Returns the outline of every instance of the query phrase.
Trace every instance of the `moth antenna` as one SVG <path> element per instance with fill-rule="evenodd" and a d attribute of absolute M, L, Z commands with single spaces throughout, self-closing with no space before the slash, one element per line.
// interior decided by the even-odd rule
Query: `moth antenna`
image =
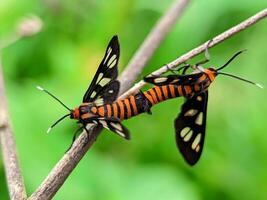
<path fill-rule="evenodd" d="M 51 133 L 50 132 L 52 129 L 50 126 L 47 131 L 47 133 Z"/>
<path fill-rule="evenodd" d="M 242 50 L 236 53 L 222 66 L 215 70 L 219 71 L 224 68 L 229 64 L 239 55 L 245 51 L 248 51 L 245 49 L 243 50 Z"/>
<path fill-rule="evenodd" d="M 255 83 L 256 86 L 262 89 L 264 89 L 264 86 L 258 83 Z"/>
<path fill-rule="evenodd" d="M 50 96 L 57 101 L 68 110 L 71 111 L 73 111 L 67 106 L 60 100 L 54 95 L 42 87 L 40 86 L 36 86 L 37 89 L 46 93 Z"/>
<path fill-rule="evenodd" d="M 230 74 L 222 72 L 217 72 L 217 74 L 219 74 L 227 76 L 240 80 L 254 85 L 262 89 L 264 88 L 261 84 L 257 83 L 251 81 L 237 76 Z"/>
<path fill-rule="evenodd" d="M 51 133 L 50 132 L 54 126 L 55 126 L 64 119 L 68 116 L 72 115 L 70 114 L 71 113 L 67 114 L 62 117 L 56 121 L 53 125 L 48 128 L 47 133 Z"/>

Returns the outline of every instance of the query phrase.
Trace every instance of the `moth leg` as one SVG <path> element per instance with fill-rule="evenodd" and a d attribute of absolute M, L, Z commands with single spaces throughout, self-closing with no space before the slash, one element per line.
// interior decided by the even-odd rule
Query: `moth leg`
<path fill-rule="evenodd" d="M 83 129 L 85 127 L 81 126 L 83 127 L 80 127 L 75 131 L 73 136 L 71 145 L 69 147 L 65 152 L 66 153 L 70 150 L 73 145 L 74 141 L 75 141 L 79 131 Z"/>
<path fill-rule="evenodd" d="M 186 64 L 183 66 L 183 70 L 181 74 L 184 75 L 186 74 L 186 71 L 192 66 L 190 64 Z"/>
<path fill-rule="evenodd" d="M 168 70 L 169 71 L 170 71 L 174 74 L 176 75 L 178 71 L 178 74 L 182 69 L 182 73 L 180 73 L 184 75 L 185 73 L 188 69 L 189 67 L 190 69 L 191 65 L 186 63 L 184 63 L 184 65 L 180 67 L 179 67 L 176 69 L 171 69 L 168 65 L 167 63 L 166 66 Z"/>
<path fill-rule="evenodd" d="M 86 125 L 83 125 L 83 127 L 87 134 L 86 143 L 85 141 L 84 146 L 89 142 L 90 136 L 90 131 L 93 130 L 94 125 L 92 125 L 89 129 L 89 131 L 86 127 Z"/>
<path fill-rule="evenodd" d="M 169 71 L 174 74 L 178 74 L 175 72 L 179 70 L 177 70 L 171 69 L 168 64 L 165 64 L 166 67 L 168 71 Z"/>
<path fill-rule="evenodd" d="M 213 40 L 212 38 L 210 41 L 209 39 L 209 43 L 208 41 L 206 48 L 205 47 L 205 52 L 204 56 L 205 54 L 205 59 L 195 64 L 195 66 L 203 65 L 203 64 L 207 63 L 210 59 L 210 55 L 208 51 L 209 46 Z"/>

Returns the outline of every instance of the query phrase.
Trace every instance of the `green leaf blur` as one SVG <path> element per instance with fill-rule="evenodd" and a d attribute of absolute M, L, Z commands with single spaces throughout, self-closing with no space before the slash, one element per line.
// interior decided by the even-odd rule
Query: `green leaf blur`
<path fill-rule="evenodd" d="M 189 167 L 185 162 L 175 146 L 173 121 L 179 112 L 183 99 L 176 99 L 165 102 L 152 108 L 153 116 L 145 114 L 123 122 L 131 131 L 132 141 L 126 141 L 107 131 L 103 131 L 94 146 L 79 164 L 53 199 L 133 200 L 138 199 L 168 200 L 233 199 L 267 199 L 267 157 L 266 89 L 261 90 L 251 85 L 226 77 L 220 76 L 210 88 L 209 95 L 207 128 L 205 146 L 200 162 L 195 167 Z M 79 106 L 82 97 L 102 58 L 108 41 L 114 34 L 118 34 L 121 47 L 120 72 L 124 68 L 151 28 L 173 1 L 168 0 L 157 3 L 151 0 L 98 1 L 86 0 L 71 1 L 47 0 L 40 1 L 28 0 L 24 1 L 0 0 L 0 41 L 3 42 L 15 29 L 16 23 L 24 16 L 30 13 L 37 15 L 43 20 L 44 30 L 38 35 L 21 40 L 3 51 L 3 61 L 7 95 L 20 162 L 28 194 L 34 191 L 61 157 L 70 144 L 76 125 L 74 121 L 66 120 L 52 130 L 51 134 L 46 134 L 47 128 L 57 119 L 66 113 L 65 109 L 47 95 L 36 90 L 35 85 L 41 85 L 56 95 L 71 107 Z M 149 62 L 142 75 L 147 74 L 254 14 L 262 9 L 266 8 L 266 0 L 251 1 L 235 0 L 200 0 L 192 1 L 182 17 Z M 249 49 L 240 56 L 224 71 L 244 77 L 267 86 L 267 62 L 264 58 L 267 54 L 267 20 L 264 20 L 209 50 L 212 60 L 206 65 L 221 66 L 236 52 L 243 49 Z M 8 195 L 2 160 L 0 160 L 0 199 L 8 199 Z M 203 59 L 203 54 L 188 62 L 193 63 Z"/>

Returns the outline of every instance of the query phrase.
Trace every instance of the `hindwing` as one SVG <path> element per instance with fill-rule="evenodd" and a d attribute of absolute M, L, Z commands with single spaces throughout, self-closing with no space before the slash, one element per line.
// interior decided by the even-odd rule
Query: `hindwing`
<path fill-rule="evenodd" d="M 201 155 L 204 143 L 205 136 L 206 122 L 207 109 L 208 95 L 208 91 L 206 91 L 196 95 L 191 98 L 187 98 L 185 102 L 182 106 L 181 112 L 175 120 L 174 124 L 176 133 L 176 141 L 178 148 L 186 161 L 191 165 L 194 165 L 199 159 Z"/>
<path fill-rule="evenodd" d="M 124 138 L 129 140 L 130 139 L 130 135 L 128 129 L 122 125 L 119 119 L 112 117 L 108 118 L 106 117 L 104 118 L 97 118 L 92 121 L 95 123 L 101 125 L 105 128 L 112 131 L 113 132 Z"/>

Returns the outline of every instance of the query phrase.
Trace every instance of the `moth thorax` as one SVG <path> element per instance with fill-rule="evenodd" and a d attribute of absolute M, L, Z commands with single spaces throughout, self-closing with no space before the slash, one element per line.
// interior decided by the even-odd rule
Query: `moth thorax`
<path fill-rule="evenodd" d="M 79 108 L 80 115 L 80 119 L 84 120 L 92 118 L 97 116 L 97 108 L 94 106 L 90 104 L 82 104 Z"/>
<path fill-rule="evenodd" d="M 195 68 L 194 69 L 192 72 L 192 74 L 196 74 L 199 73 L 204 72 L 205 69 L 201 66 L 200 65 Z"/>

